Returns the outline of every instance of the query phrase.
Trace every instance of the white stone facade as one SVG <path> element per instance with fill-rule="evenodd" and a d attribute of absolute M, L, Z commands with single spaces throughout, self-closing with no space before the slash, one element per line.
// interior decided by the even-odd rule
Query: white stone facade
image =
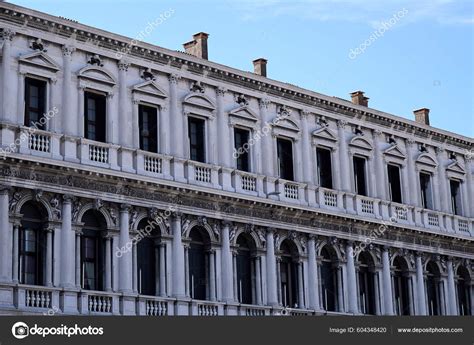
<path fill-rule="evenodd" d="M 287 313 L 294 315 L 349 314 L 404 315 L 474 315 L 474 182 L 474 140 L 333 97 L 328 97 L 252 73 L 240 71 L 186 54 L 143 43 L 133 46 L 129 54 L 117 59 L 117 52 L 131 40 L 68 20 L 5 3 L 0 6 L 1 54 L 1 83 L 0 142 L 5 158 L 0 161 L 0 312 L 5 314 L 54 312 L 69 314 L 171 315 L 265 315 Z M 25 126 L 25 78 L 37 79 L 46 83 L 45 108 L 48 113 L 44 130 L 33 130 Z M 106 122 L 104 143 L 84 138 L 85 93 L 89 92 L 105 95 Z M 139 105 L 157 108 L 157 153 L 140 150 Z M 189 117 L 204 121 L 204 162 L 190 160 Z M 238 170 L 234 152 L 235 128 L 247 129 L 254 141 L 248 148 L 249 171 Z M 280 178 L 278 137 L 292 142 L 293 180 Z M 332 189 L 321 187 L 317 155 L 318 147 L 330 151 Z M 387 164 L 400 167 L 401 202 L 392 202 Z M 365 195 L 358 195 L 352 157 L 359 157 L 365 161 Z M 148 220 L 154 221 L 151 261 L 147 263 L 140 244 Z M 419 172 L 430 175 L 429 208 L 424 208 Z M 86 238 L 95 238 L 90 229 L 100 232 L 92 254 L 88 253 Z M 38 225 L 33 249 L 29 250 L 29 223 Z M 86 224 L 90 214 L 102 221 L 95 227 Z M 38 211 L 39 217 L 30 219 L 24 215 L 32 207 Z M 451 181 L 456 181 L 459 191 L 454 205 Z M 155 279 L 152 283 L 143 279 L 145 271 Z M 33 261 L 38 273 L 25 267 Z M 37 284 L 26 284 L 30 273 Z"/>

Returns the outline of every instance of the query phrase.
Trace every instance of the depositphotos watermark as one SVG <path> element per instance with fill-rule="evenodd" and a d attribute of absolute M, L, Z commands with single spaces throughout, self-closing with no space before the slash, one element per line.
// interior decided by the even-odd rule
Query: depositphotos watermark
<path fill-rule="evenodd" d="M 380 27 L 378 29 L 374 30 L 372 34 L 363 42 L 357 47 L 353 49 L 350 49 L 349 58 L 354 60 L 359 55 L 365 52 L 365 51 L 369 46 L 380 38 L 390 29 L 404 17 L 408 12 L 407 8 L 403 8 L 403 9 L 394 14 L 389 20 L 383 21 L 380 23 Z"/>
<path fill-rule="evenodd" d="M 11 331 L 13 336 L 17 339 L 23 339 L 29 336 L 41 336 L 44 338 L 47 336 L 67 336 L 68 338 L 72 336 L 102 336 L 104 333 L 103 327 L 91 327 L 93 326 L 82 327 L 76 324 L 73 326 L 69 326 L 62 324 L 57 327 L 41 327 L 36 324 L 30 328 L 25 322 L 16 322 L 12 327 Z"/>

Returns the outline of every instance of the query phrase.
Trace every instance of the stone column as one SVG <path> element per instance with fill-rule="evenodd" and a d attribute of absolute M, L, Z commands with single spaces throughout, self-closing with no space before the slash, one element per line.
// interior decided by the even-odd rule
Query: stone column
<path fill-rule="evenodd" d="M 2 102 L 3 103 L 1 120 L 12 124 L 16 123 L 15 103 L 16 99 L 15 95 L 16 95 L 15 83 L 16 73 L 13 68 L 13 59 L 11 51 L 11 42 L 16 34 L 15 32 L 8 28 L 4 28 L 2 34 L 3 42 L 2 65 L 2 89 L 3 93 Z"/>
<path fill-rule="evenodd" d="M 78 117 L 79 121 L 77 121 L 77 130 L 78 136 L 83 137 L 85 137 L 84 125 L 85 121 L 85 111 L 84 107 L 85 99 L 85 91 L 86 85 L 85 83 L 81 81 L 78 87 L 78 103 L 77 107 Z"/>
<path fill-rule="evenodd" d="M 118 80 L 119 84 L 119 135 L 119 144 L 126 147 L 131 147 L 133 144 L 133 132 L 129 129 L 133 128 L 132 123 L 132 119 L 128 110 L 129 98 L 127 92 L 127 73 L 130 63 L 124 60 L 120 60 L 118 63 L 119 76 Z"/>
<path fill-rule="evenodd" d="M 140 148 L 140 140 L 139 117 L 139 101 L 134 99 L 132 101 L 132 123 L 131 128 L 133 135 L 133 146 L 136 150 Z M 164 126 L 163 127 L 163 123 L 160 124 L 162 124 L 159 128 L 159 139 L 161 144 L 161 139 L 166 132 L 170 129 Z M 169 154 L 169 152 L 165 150 L 163 150 L 162 153 L 167 154 Z M 163 149 L 164 148 L 162 146 L 161 149 Z M 161 114 L 161 110 L 160 108 L 160 112 Z"/>
<path fill-rule="evenodd" d="M 52 282 L 53 266 L 53 235 L 54 229 L 52 228 L 47 228 L 46 230 L 45 228 L 46 236 L 46 260 L 45 258 L 46 263 L 45 282 L 45 286 L 49 287 L 53 286 Z"/>
<path fill-rule="evenodd" d="M 18 84 L 17 88 L 18 92 L 17 97 L 18 100 L 17 105 L 17 123 L 21 125 L 24 125 L 25 121 L 25 111 L 24 107 L 25 95 L 25 78 L 27 73 L 25 71 L 21 70 L 19 71 L 18 72 Z"/>
<path fill-rule="evenodd" d="M 308 284 L 309 298 L 308 305 L 309 309 L 312 309 L 318 311 L 321 309 L 319 303 L 319 281 L 317 264 L 316 259 L 316 248 L 315 250 L 316 242 L 316 238 L 314 235 L 310 235 L 308 241 Z"/>
<path fill-rule="evenodd" d="M 472 162 L 474 158 L 474 149 L 472 149 L 471 152 L 465 155 L 466 184 L 467 196 L 466 194 L 467 199 L 467 203 L 465 204 L 464 211 L 465 216 L 474 217 L 474 207 L 471 206 L 474 205 L 474 183 L 472 175 L 473 173 L 473 164 Z M 474 304 L 474 297 L 473 299 L 472 298 Z"/>
<path fill-rule="evenodd" d="M 109 291 L 108 292 L 112 291 L 112 269 L 111 242 L 111 236 L 106 236 L 105 239 L 105 291 Z M 120 259 L 121 260 L 123 259 L 123 255 Z"/>
<path fill-rule="evenodd" d="M 232 163 L 231 159 L 232 155 L 229 151 L 233 145 L 230 141 L 228 119 L 224 111 L 224 99 L 227 89 L 220 87 L 219 86 L 216 90 L 217 125 L 218 125 L 217 141 L 218 145 L 218 164 L 224 167 L 231 167 Z"/>
<path fill-rule="evenodd" d="M 297 266 L 298 268 L 298 273 L 297 271 L 298 277 L 298 307 L 301 309 L 305 309 L 304 296 L 304 288 L 303 275 L 304 277 L 303 270 L 303 261 L 299 261 Z"/>
<path fill-rule="evenodd" d="M 271 229 L 267 229 L 266 238 L 266 260 L 267 282 L 267 295 L 268 305 L 273 306 L 278 306 L 277 292 L 277 288 L 276 284 L 277 280 L 276 273 L 276 260 L 275 256 L 274 235 L 274 229 L 269 228 Z"/>
<path fill-rule="evenodd" d="M 166 285 L 166 261 L 165 257 L 166 245 L 165 243 L 161 243 L 159 249 L 160 258 L 159 263 L 160 261 L 159 277 L 160 281 L 159 282 L 159 293 L 161 297 L 165 297 L 167 296 Z"/>
<path fill-rule="evenodd" d="M 445 148 L 440 147 L 436 147 L 436 151 L 438 163 L 438 189 L 440 204 L 439 210 L 443 212 L 449 213 L 450 212 L 454 212 L 454 210 L 451 210 L 451 205 L 450 199 L 448 195 L 449 191 L 447 182 L 448 182 L 445 169 L 445 163 L 447 159 L 446 152 Z"/>
<path fill-rule="evenodd" d="M 343 278 L 343 268 L 344 267 L 341 266 L 337 267 L 337 279 L 336 277 L 337 285 L 337 290 L 338 295 L 337 297 L 338 311 L 341 312 L 345 312 L 344 303 L 344 293 L 342 283 L 344 279 Z"/>
<path fill-rule="evenodd" d="M 63 59 L 63 80 L 61 114 L 62 118 L 61 118 L 63 134 L 74 136 L 78 134 L 78 125 L 77 121 L 78 117 L 75 114 L 74 105 L 72 101 L 72 82 L 71 61 L 72 55 L 75 50 L 75 47 L 65 45 L 62 47 Z"/>
<path fill-rule="evenodd" d="M 426 306 L 426 296 L 425 291 L 424 276 L 422 260 L 421 253 L 417 253 L 416 256 L 416 272 L 417 286 L 418 308 L 418 315 L 427 315 Z"/>
<path fill-rule="evenodd" d="M 274 166 L 273 162 L 276 158 L 273 154 L 273 141 L 271 133 L 270 119 L 268 115 L 268 108 L 271 103 L 268 99 L 262 99 L 259 101 L 261 120 L 261 132 L 262 158 L 261 162 L 262 172 L 264 175 L 272 177 L 275 175 Z"/>
<path fill-rule="evenodd" d="M 419 195 L 417 180 L 417 172 L 415 168 L 415 164 L 414 157 L 416 153 L 417 148 L 416 143 L 413 139 L 409 139 L 406 141 L 407 155 L 407 160 L 408 180 L 408 184 L 410 192 L 410 204 L 413 206 L 419 206 L 419 202 L 418 193 Z"/>
<path fill-rule="evenodd" d="M 177 84 L 180 78 L 177 74 L 172 74 L 169 76 L 170 88 L 170 118 L 172 122 L 171 126 L 174 140 L 171 141 L 171 153 L 172 155 L 180 158 L 184 158 L 184 147 L 183 140 L 184 136 L 183 129 L 183 115 L 179 113 L 178 109 L 178 105 Z"/>
<path fill-rule="evenodd" d="M 255 266 L 256 286 L 256 301 L 257 305 L 262 305 L 262 289 L 261 270 L 261 266 L 260 268 L 261 263 L 260 256 L 256 256 L 258 257 L 255 257 Z"/>
<path fill-rule="evenodd" d="M 375 171 L 376 197 L 383 200 L 387 200 L 388 196 L 386 188 L 386 184 L 384 170 L 385 172 L 384 159 L 383 154 L 380 147 L 381 143 L 380 140 L 383 133 L 379 130 L 373 130 L 374 149 Z"/>
<path fill-rule="evenodd" d="M 382 263 L 383 267 L 382 271 L 383 275 L 384 302 L 385 314 L 388 315 L 394 315 L 393 304 L 393 300 L 392 281 L 390 265 L 389 251 L 389 247 L 384 247 L 382 251 Z"/>
<path fill-rule="evenodd" d="M 232 255 L 230 247 L 230 240 L 229 236 L 230 228 L 233 225 L 229 222 L 223 222 L 221 229 L 221 265 L 222 273 L 221 271 L 222 279 L 222 295 L 223 301 L 227 303 L 233 301 L 234 301 L 233 286 L 233 282 Z"/>
<path fill-rule="evenodd" d="M 454 277 L 453 263 L 452 260 L 448 260 L 446 264 L 447 266 L 447 288 L 448 292 L 447 301 L 448 308 L 447 313 L 449 315 L 458 315 L 455 284 Z"/>
<path fill-rule="evenodd" d="M 215 251 L 216 250 L 212 249 L 209 252 L 209 281 L 210 289 L 209 287 L 210 299 L 212 301 L 216 301 L 216 281 L 215 260 Z"/>
<path fill-rule="evenodd" d="M 188 243 L 184 245 L 185 264 L 184 262 L 185 268 L 185 295 L 188 297 L 192 296 L 191 295 L 190 287 L 189 274 L 189 247 L 190 247 L 189 243 Z"/>
<path fill-rule="evenodd" d="M 235 300 L 240 302 L 240 300 L 238 291 L 238 287 L 237 268 L 237 251 L 234 250 L 232 253 L 233 271 L 233 286 L 234 296 Z"/>
<path fill-rule="evenodd" d="M 137 244 L 132 245 L 132 287 L 133 293 L 138 293 L 138 266 L 137 253 L 138 251 Z"/>
<path fill-rule="evenodd" d="M 277 277 L 277 289 L 278 299 L 279 305 L 283 305 L 283 296 L 281 282 L 281 257 L 279 256 L 277 257 L 276 258 Z"/>
<path fill-rule="evenodd" d="M 82 256 L 81 249 L 81 231 L 78 229 L 76 229 L 75 234 L 75 247 L 76 251 L 75 260 L 75 280 L 76 288 L 81 288 L 82 282 L 81 275 L 82 271 L 81 262 L 81 254 Z"/>
<path fill-rule="evenodd" d="M 13 244 L 12 267 L 13 275 L 12 273 L 13 283 L 15 284 L 19 282 L 19 271 L 18 267 L 19 259 L 19 234 L 20 222 L 16 222 L 13 226 Z"/>
<path fill-rule="evenodd" d="M 119 291 L 125 293 L 132 293 L 132 277 L 130 269 L 131 269 L 131 253 L 126 250 L 119 259 Z M 127 244 L 130 240 L 129 225 L 129 217 L 130 205 L 126 204 L 121 204 L 120 209 L 120 225 L 119 248 L 126 248 Z"/>
<path fill-rule="evenodd" d="M 313 159 L 311 148 L 311 139 L 308 126 L 308 117 L 310 114 L 310 112 L 306 110 L 302 110 L 301 113 L 302 135 L 301 141 L 302 143 L 303 170 L 303 182 L 310 184 L 314 184 L 315 182 L 313 176 L 316 175 L 312 173 Z"/>
<path fill-rule="evenodd" d="M 357 314 L 358 312 L 357 296 L 356 275 L 354 261 L 354 257 L 353 244 L 350 240 L 346 245 L 347 269 L 347 275 L 348 283 L 347 287 L 348 291 L 349 313 Z"/>
<path fill-rule="evenodd" d="M 10 253 L 10 240 L 9 231 L 10 227 L 9 216 L 9 187 L 0 185 L 0 253 Z M 3 259 L 4 260 L 0 260 L 0 282 L 10 282 L 11 278 L 9 272 L 9 266 L 12 261 Z"/>
<path fill-rule="evenodd" d="M 171 220 L 171 225 L 173 238 L 172 242 L 173 256 L 173 262 L 172 285 L 173 291 L 172 295 L 176 298 L 185 298 L 185 277 L 184 248 L 182 243 L 181 222 L 181 214 L 177 213 L 173 213 Z"/>
<path fill-rule="evenodd" d="M 351 192 L 351 181 L 350 183 L 352 169 L 350 166 L 349 157 L 346 138 L 345 135 L 345 127 L 348 123 L 344 120 L 338 120 L 337 124 L 338 130 L 339 157 L 340 163 L 340 171 L 339 175 L 340 179 L 340 186 L 343 191 L 347 192 Z"/>
<path fill-rule="evenodd" d="M 72 228 L 72 220 L 71 216 L 72 204 L 72 196 L 68 195 L 63 195 L 62 214 L 61 243 L 61 263 L 60 261 L 61 272 L 60 277 L 61 281 L 60 286 L 66 288 L 71 288 L 75 286 L 74 275 L 74 257 L 80 255 L 79 253 L 75 253 L 74 243 L 75 239 L 75 234 Z"/>

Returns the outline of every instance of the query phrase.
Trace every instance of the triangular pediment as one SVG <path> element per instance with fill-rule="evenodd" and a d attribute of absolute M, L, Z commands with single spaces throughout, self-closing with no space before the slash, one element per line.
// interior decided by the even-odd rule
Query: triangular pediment
<path fill-rule="evenodd" d="M 333 141 L 337 141 L 337 136 L 328 128 L 326 127 L 322 127 L 312 132 L 312 136 L 317 138 L 322 139 Z"/>
<path fill-rule="evenodd" d="M 157 84 L 151 80 L 150 80 L 138 84 L 134 86 L 133 86 L 132 90 L 133 92 L 137 92 L 157 97 L 164 98 L 168 97 L 165 91 Z"/>
<path fill-rule="evenodd" d="M 429 166 L 436 167 L 437 165 L 436 159 L 429 154 L 427 153 L 424 153 L 420 154 L 416 161 L 416 162 L 420 164 L 424 164 Z"/>
<path fill-rule="evenodd" d="M 286 129 L 292 131 L 297 132 L 301 131 L 300 130 L 298 126 L 294 120 L 287 118 L 282 119 L 278 120 L 278 118 L 275 118 L 272 123 L 273 123 L 273 126 Z"/>
<path fill-rule="evenodd" d="M 21 63 L 32 65 L 38 67 L 45 69 L 51 70 L 56 72 L 60 70 L 60 66 L 50 57 L 43 52 L 36 51 L 31 53 L 30 53 L 20 56 L 19 61 Z"/>
<path fill-rule="evenodd" d="M 192 93 L 185 97 L 183 103 L 212 111 L 215 110 L 216 107 L 213 101 L 207 96 L 203 94 Z"/>
<path fill-rule="evenodd" d="M 93 66 L 87 66 L 83 68 L 78 72 L 78 78 L 88 79 L 96 82 L 103 83 L 111 85 L 115 85 L 116 81 L 111 72 L 101 67 Z"/>
<path fill-rule="evenodd" d="M 384 154 L 392 156 L 403 159 L 407 158 L 406 157 L 405 153 L 401 151 L 399 147 L 397 145 L 393 145 L 384 151 Z"/>
<path fill-rule="evenodd" d="M 369 151 L 373 149 L 372 145 L 368 140 L 361 136 L 356 136 L 350 141 L 350 145 L 353 146 L 360 148 L 360 149 L 369 150 Z"/>
<path fill-rule="evenodd" d="M 453 162 L 447 166 L 446 170 L 448 170 L 456 173 L 465 174 L 465 170 L 464 167 L 457 161 L 455 161 Z"/>
<path fill-rule="evenodd" d="M 234 116 L 246 119 L 247 120 L 254 121 L 254 122 L 258 121 L 258 118 L 256 114 L 247 106 L 241 106 L 229 112 L 229 116 Z"/>

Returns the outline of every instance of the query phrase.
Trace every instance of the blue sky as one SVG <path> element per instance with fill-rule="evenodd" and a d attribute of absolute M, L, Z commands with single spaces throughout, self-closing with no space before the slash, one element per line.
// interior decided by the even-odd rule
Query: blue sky
<path fill-rule="evenodd" d="M 182 43 L 189 41 L 194 33 L 201 31 L 209 33 L 209 60 L 244 70 L 252 70 L 252 60 L 261 56 L 269 59 L 268 74 L 270 78 L 290 83 L 325 94 L 348 99 L 350 91 L 363 90 L 370 99 L 369 104 L 373 108 L 411 119 L 413 110 L 422 107 L 430 108 L 431 126 L 474 137 L 474 0 L 331 0 L 240 0 L 236 1 L 220 0 L 193 1 L 111 0 L 51 0 L 35 1 L 19 0 L 12 3 L 77 20 L 82 23 L 135 38 L 151 22 L 170 9 L 174 10 L 174 14 L 146 37 L 145 41 L 171 49 L 182 49 Z M 369 46 L 360 54 L 350 54 L 391 18 L 393 25 L 385 25 L 385 33 L 371 41 Z"/>

